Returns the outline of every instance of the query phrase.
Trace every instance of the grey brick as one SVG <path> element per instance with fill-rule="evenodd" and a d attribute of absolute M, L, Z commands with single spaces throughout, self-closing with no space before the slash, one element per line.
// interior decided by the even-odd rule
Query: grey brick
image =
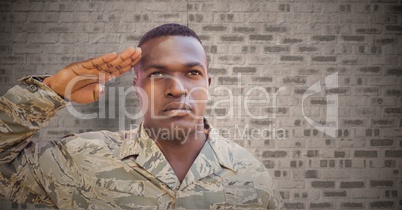
<path fill-rule="evenodd" d="M 267 32 L 274 33 L 283 33 L 288 31 L 289 30 L 285 27 L 281 26 L 265 26 L 264 30 Z"/>
<path fill-rule="evenodd" d="M 273 36 L 271 35 L 249 35 L 249 39 L 251 40 L 262 41 L 269 41 L 273 40 Z"/>
<path fill-rule="evenodd" d="M 233 67 L 233 73 L 256 73 L 257 71 L 258 70 L 254 67 Z"/>
<path fill-rule="evenodd" d="M 318 178 L 318 171 L 316 170 L 309 170 L 305 171 L 305 173 L 304 177 L 307 178 Z"/>
<path fill-rule="evenodd" d="M 222 36 L 219 38 L 223 41 L 230 42 L 242 42 L 244 39 L 244 37 L 236 35 L 231 35 L 233 36 Z"/>
<path fill-rule="evenodd" d="M 263 157 L 268 158 L 278 158 L 285 157 L 289 154 L 285 151 L 264 151 L 262 155 Z"/>
<path fill-rule="evenodd" d="M 313 56 L 312 59 L 312 61 L 321 62 L 335 62 L 337 61 L 336 56 Z"/>
<path fill-rule="evenodd" d="M 394 208 L 395 206 L 394 201 L 374 201 L 370 203 L 370 208 Z"/>
<path fill-rule="evenodd" d="M 310 205 L 310 209 L 319 209 L 328 208 L 332 208 L 333 206 L 333 204 L 328 202 L 323 202 L 317 203 L 311 202 Z"/>
<path fill-rule="evenodd" d="M 281 56 L 280 59 L 282 61 L 304 61 L 304 57 L 302 56 Z"/>
<path fill-rule="evenodd" d="M 264 51 L 270 53 L 275 52 L 273 53 L 278 53 L 282 52 L 289 53 L 290 51 L 290 47 L 288 46 L 266 46 L 265 48 L 264 46 Z"/>
<path fill-rule="evenodd" d="M 402 114 L 402 108 L 385 108 L 384 111 L 386 114 Z"/>
<path fill-rule="evenodd" d="M 283 79 L 283 83 L 286 84 L 305 84 L 306 82 L 306 77 L 304 76 L 288 76 L 284 78 Z"/>
<path fill-rule="evenodd" d="M 223 84 L 221 85 L 228 84 L 236 84 L 238 82 L 238 78 L 236 77 L 218 77 L 218 80 L 219 84 Z"/>
<path fill-rule="evenodd" d="M 378 152 L 376 151 L 359 150 L 357 150 L 355 151 L 354 152 L 354 157 L 360 157 L 373 158 L 378 156 Z"/>
<path fill-rule="evenodd" d="M 347 195 L 346 191 L 325 191 L 324 193 L 324 197 L 330 197 L 328 198 L 339 197 L 346 197 Z"/>
<path fill-rule="evenodd" d="M 370 141 L 370 145 L 373 146 L 390 146 L 394 145 L 394 140 L 392 139 L 371 139 Z"/>
<path fill-rule="evenodd" d="M 398 33 L 402 32 L 402 26 L 398 25 L 389 25 L 385 26 L 385 28 L 387 31 L 394 32 L 398 32 Z"/>
<path fill-rule="evenodd" d="M 303 41 L 302 39 L 294 38 L 284 38 L 283 41 L 284 44 L 291 44 L 303 42 Z"/>
<path fill-rule="evenodd" d="M 385 153 L 385 157 L 388 158 L 402 158 L 402 150 L 386 150 Z"/>
<path fill-rule="evenodd" d="M 402 76 L 402 69 L 389 69 L 386 71 L 386 75 L 401 76 Z"/>
<path fill-rule="evenodd" d="M 227 29 L 228 28 L 222 25 L 208 25 L 206 26 L 205 26 L 201 29 L 204 31 L 210 32 L 208 31 L 219 32 L 226 31 Z"/>
<path fill-rule="evenodd" d="M 253 77 L 252 80 L 257 82 L 270 83 L 274 81 L 273 78 L 274 77 L 264 76 L 260 77 L 262 76 L 258 77 Z"/>
<path fill-rule="evenodd" d="M 335 182 L 333 181 L 312 181 L 311 184 L 312 187 L 315 188 L 323 189 L 330 188 L 335 188 Z"/>
<path fill-rule="evenodd" d="M 349 182 L 341 182 L 340 184 L 340 188 L 343 189 L 361 188 L 364 188 L 365 183 L 362 181 L 351 181 Z"/>
<path fill-rule="evenodd" d="M 208 71 L 210 73 L 213 75 L 225 75 L 227 74 L 227 70 L 223 68 L 209 68 Z"/>
<path fill-rule="evenodd" d="M 351 208 L 362 209 L 364 208 L 364 204 L 363 203 L 353 202 L 344 202 L 346 203 L 342 203 L 341 206 L 343 208 Z"/>
<path fill-rule="evenodd" d="M 394 183 L 392 180 L 371 180 L 370 182 L 370 186 L 373 187 L 393 187 Z"/>
<path fill-rule="evenodd" d="M 312 40 L 316 41 L 325 42 L 334 41 L 336 40 L 336 36 L 334 35 L 314 35 L 313 37 L 312 35 Z"/>
<path fill-rule="evenodd" d="M 233 30 L 234 32 L 243 33 L 252 33 L 256 31 L 256 28 L 252 27 L 234 27 Z"/>
<path fill-rule="evenodd" d="M 301 202 L 296 202 L 292 203 L 284 202 L 284 205 L 286 209 L 305 209 L 305 204 Z"/>

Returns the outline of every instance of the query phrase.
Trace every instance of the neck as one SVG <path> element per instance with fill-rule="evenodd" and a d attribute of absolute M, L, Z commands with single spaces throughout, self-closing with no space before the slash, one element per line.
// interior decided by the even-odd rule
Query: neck
<path fill-rule="evenodd" d="M 175 139 L 153 138 L 159 148 L 163 153 L 169 162 L 172 160 L 177 161 L 186 161 L 190 160 L 193 162 L 202 148 L 206 140 L 206 136 L 203 130 L 199 131 L 192 130 L 194 131 L 190 131 L 185 135 L 179 136 Z"/>
<path fill-rule="evenodd" d="M 203 129 L 191 129 L 187 131 L 188 135 L 182 136 L 177 136 L 177 138 L 168 139 L 164 138 L 156 138 L 152 134 L 151 129 L 146 129 L 148 134 L 155 142 L 171 166 L 177 177 L 180 182 L 182 182 L 191 166 L 197 157 L 201 150 L 206 140 L 206 135 Z"/>

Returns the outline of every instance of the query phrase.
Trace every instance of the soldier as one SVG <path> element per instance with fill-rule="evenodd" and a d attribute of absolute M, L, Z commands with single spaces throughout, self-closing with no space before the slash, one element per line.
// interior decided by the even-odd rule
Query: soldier
<path fill-rule="evenodd" d="M 223 139 L 204 117 L 206 112 L 207 90 L 211 81 L 208 75 L 207 57 L 201 42 L 196 34 L 189 28 L 176 24 L 165 24 L 152 29 L 143 36 L 135 49 L 131 47 L 120 53 L 109 53 L 96 58 L 71 64 L 52 76 L 32 76 L 21 79 L 20 84 L 10 89 L 0 100 L 0 195 L 15 202 L 24 203 L 40 203 L 62 209 L 90 209 L 173 208 L 198 209 L 233 208 L 249 208 L 278 209 L 283 206 L 271 177 L 263 165 L 246 150 L 229 140 Z M 48 123 L 55 114 L 67 104 L 66 99 L 78 103 L 92 103 L 104 94 L 104 83 L 129 71 L 133 67 L 137 76 L 134 80 L 143 114 L 143 124 L 136 130 L 113 132 L 101 131 L 67 135 L 60 140 L 36 143 L 30 141 L 33 134 Z"/>

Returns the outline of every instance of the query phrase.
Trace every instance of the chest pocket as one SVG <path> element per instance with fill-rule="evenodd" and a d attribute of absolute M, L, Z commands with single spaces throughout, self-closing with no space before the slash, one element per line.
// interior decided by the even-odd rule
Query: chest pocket
<path fill-rule="evenodd" d="M 242 181 L 232 180 L 228 180 L 224 182 L 225 199 L 225 203 L 219 204 L 213 204 L 213 208 L 221 209 L 244 208 L 262 208 L 262 202 L 260 198 L 259 198 L 252 181 Z"/>

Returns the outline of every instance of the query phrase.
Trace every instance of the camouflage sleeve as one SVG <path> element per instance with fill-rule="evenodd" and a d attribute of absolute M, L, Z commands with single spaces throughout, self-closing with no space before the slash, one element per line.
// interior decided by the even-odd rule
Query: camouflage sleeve
<path fill-rule="evenodd" d="M 31 136 L 42 127 L 46 125 L 56 112 L 65 106 L 66 102 L 46 85 L 33 77 L 26 77 L 19 80 L 20 83 L 9 90 L 4 96 L 0 97 L 0 195 L 10 200 L 21 203 L 29 202 L 38 203 L 52 204 L 45 192 L 39 184 L 35 175 L 34 165 L 28 164 L 28 159 L 25 154 L 26 150 L 30 150 L 35 148 L 30 142 Z"/>
<path fill-rule="evenodd" d="M 21 79 L 19 84 L 10 89 L 4 96 L 0 98 L 0 165 L 11 162 L 29 142 L 30 137 L 42 127 L 46 125 L 56 112 L 65 106 L 66 102 L 46 85 L 37 80 L 32 77 L 26 77 Z"/>

